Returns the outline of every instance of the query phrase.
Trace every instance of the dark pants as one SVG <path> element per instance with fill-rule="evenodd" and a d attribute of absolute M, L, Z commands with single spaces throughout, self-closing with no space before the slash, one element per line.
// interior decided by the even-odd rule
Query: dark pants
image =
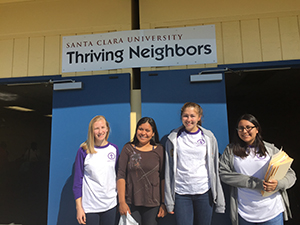
<path fill-rule="evenodd" d="M 159 206 L 155 207 L 147 207 L 139 206 L 129 205 L 131 213 L 131 216 L 137 221 L 139 225 L 157 225 L 157 215 L 159 211 Z"/>
<path fill-rule="evenodd" d="M 210 225 L 212 217 L 213 207 L 211 191 L 209 189 L 209 191 L 203 194 L 191 195 L 182 195 L 176 194 L 175 197 L 175 208 L 174 212 L 177 224 L 178 225 Z"/>
<path fill-rule="evenodd" d="M 117 207 L 115 207 L 107 211 L 98 213 L 86 213 L 86 225 L 115 225 L 116 219 Z"/>

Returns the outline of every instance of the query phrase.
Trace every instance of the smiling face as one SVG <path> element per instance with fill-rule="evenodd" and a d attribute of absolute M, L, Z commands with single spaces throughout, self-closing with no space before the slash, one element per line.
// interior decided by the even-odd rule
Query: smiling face
<path fill-rule="evenodd" d="M 150 144 L 150 141 L 154 135 L 154 134 L 153 130 L 151 126 L 147 121 L 146 123 L 144 123 L 139 126 L 138 127 L 136 132 L 136 136 L 139 142 L 139 145 L 140 147 L 143 146 Z"/>
<path fill-rule="evenodd" d="M 182 117 L 182 122 L 185 128 L 188 132 L 196 132 L 198 129 L 197 123 L 201 120 L 201 115 L 199 115 L 199 112 L 193 107 L 187 107 L 182 113 L 181 119 Z"/>
<path fill-rule="evenodd" d="M 251 145 L 254 143 L 256 136 L 258 133 L 258 129 L 254 124 L 247 120 L 240 120 L 240 122 L 238 124 L 238 136 L 239 136 L 241 140 L 243 140 L 246 144 Z"/>
<path fill-rule="evenodd" d="M 93 125 L 94 141 L 96 146 L 102 146 L 100 145 L 104 142 L 102 141 L 106 142 L 106 137 L 108 132 L 108 128 L 106 124 L 105 120 L 101 119 L 101 120 L 96 121 Z"/>

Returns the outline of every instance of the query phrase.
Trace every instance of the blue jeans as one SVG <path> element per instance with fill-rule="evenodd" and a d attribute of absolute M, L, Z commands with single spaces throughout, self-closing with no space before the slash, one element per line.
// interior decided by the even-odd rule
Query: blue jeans
<path fill-rule="evenodd" d="M 86 225 L 115 225 L 116 221 L 117 206 L 107 211 L 98 213 L 86 213 Z"/>
<path fill-rule="evenodd" d="M 211 192 L 209 189 L 209 191 L 203 194 L 191 195 L 182 195 L 176 194 L 175 197 L 175 208 L 174 212 L 177 224 L 178 225 L 210 225 L 212 217 L 213 207 L 213 205 Z"/>
<path fill-rule="evenodd" d="M 281 212 L 279 215 L 272 219 L 268 221 L 259 223 L 252 223 L 245 220 L 239 215 L 239 225 L 281 225 L 285 224 L 283 222 L 283 215 Z"/>

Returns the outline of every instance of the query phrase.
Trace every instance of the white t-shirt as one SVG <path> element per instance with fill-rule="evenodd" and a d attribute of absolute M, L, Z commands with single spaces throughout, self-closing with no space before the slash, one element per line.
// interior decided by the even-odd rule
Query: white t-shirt
<path fill-rule="evenodd" d="M 82 206 L 86 213 L 98 212 L 102 212 L 112 208 L 116 206 L 117 202 L 116 177 L 115 167 L 116 159 L 116 149 L 113 145 L 109 144 L 106 146 L 94 148 L 98 152 L 94 154 L 87 154 L 84 163 L 84 174 L 82 188 Z"/>
<path fill-rule="evenodd" d="M 280 193 L 277 192 L 267 197 L 263 197 L 260 191 L 252 189 L 244 188 L 238 188 L 238 212 L 241 217 L 247 221 L 253 223 L 258 223 L 267 221 L 272 219 L 284 211 L 282 199 Z M 236 172 L 247 175 L 259 178 L 260 179 L 264 179 L 265 174 L 267 170 L 270 159 L 269 155 L 261 157 L 255 153 L 255 149 L 251 148 L 250 153 L 246 158 L 242 158 L 234 155 L 234 167 Z"/>
<path fill-rule="evenodd" d="M 194 133 L 190 133 L 185 130 L 181 130 L 177 138 L 177 162 L 176 181 L 175 192 L 178 194 L 202 194 L 208 191 L 210 188 L 208 172 L 207 163 L 207 157 L 206 142 L 203 134 L 200 129 Z"/>

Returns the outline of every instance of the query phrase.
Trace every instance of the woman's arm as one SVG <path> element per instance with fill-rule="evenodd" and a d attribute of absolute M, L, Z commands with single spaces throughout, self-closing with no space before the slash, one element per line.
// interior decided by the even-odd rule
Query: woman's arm
<path fill-rule="evenodd" d="M 159 209 L 159 213 L 158 213 L 157 217 L 163 217 L 167 215 L 167 211 L 166 207 L 164 203 L 164 192 L 165 180 L 163 180 L 165 179 L 161 180 L 161 194 L 162 202 Z"/>
<path fill-rule="evenodd" d="M 86 216 L 84 210 L 82 206 L 82 182 L 84 174 L 84 161 L 87 154 L 86 153 L 82 148 L 79 148 L 79 149 L 76 156 L 74 168 L 74 175 L 73 190 L 76 206 L 77 215 L 76 217 L 79 224 L 86 224 Z"/>
<path fill-rule="evenodd" d="M 173 184 L 174 175 L 173 172 L 173 145 L 171 141 L 169 140 L 167 140 L 165 146 L 165 184 L 164 191 L 165 205 L 169 214 L 174 214 L 174 210 L 175 200 L 173 197 L 173 193 L 174 189 Z"/>
<path fill-rule="evenodd" d="M 287 189 L 291 187 L 295 184 L 296 180 L 297 180 L 296 175 L 293 169 L 289 168 L 288 172 L 287 173 L 284 178 L 278 181 L 278 186 L 277 184 L 276 190 L 279 189 Z"/>
<path fill-rule="evenodd" d="M 164 198 L 165 193 L 165 189 L 164 191 L 165 185 L 165 152 L 164 147 L 159 145 L 158 147 L 160 148 L 159 155 L 160 160 L 159 162 L 160 164 L 159 169 L 160 189 L 161 199 L 161 203 L 157 217 L 163 217 L 167 215 L 167 212 L 166 207 L 164 203 L 165 201 L 165 196 Z"/>
<path fill-rule="evenodd" d="M 232 186 L 237 187 L 255 189 L 260 190 L 264 190 L 263 187 L 263 180 L 255 177 L 242 174 L 235 172 L 233 169 L 232 161 L 234 156 L 233 156 L 229 147 L 228 145 L 220 158 L 219 167 L 219 171 L 221 180 L 225 183 Z"/>
<path fill-rule="evenodd" d="M 117 187 L 118 195 L 119 205 L 119 209 L 120 215 L 126 215 L 128 210 L 129 215 L 131 212 L 126 202 L 125 197 L 126 182 L 123 178 L 117 180 Z"/>
<path fill-rule="evenodd" d="M 78 223 L 81 224 L 86 224 L 86 216 L 84 211 L 82 207 L 82 198 L 80 198 L 82 197 L 78 198 L 75 200 L 76 204 L 77 218 Z"/>
<path fill-rule="evenodd" d="M 74 173 L 73 188 L 73 192 L 75 200 L 82 197 L 82 184 L 84 173 L 84 161 L 87 155 L 87 153 L 81 148 L 79 148 L 79 149 L 76 156 L 74 166 Z"/>
<path fill-rule="evenodd" d="M 215 212 L 220 213 L 225 213 L 225 199 L 222 186 L 220 179 L 219 170 L 218 171 L 219 165 L 219 154 L 218 145 L 217 141 L 215 137 L 213 137 L 213 143 L 211 144 L 212 150 L 214 156 L 212 156 L 213 158 L 213 165 L 215 176 L 215 188 L 216 192 L 215 201 L 216 201 L 215 206 Z M 213 184 L 213 182 L 210 183 Z"/>
<path fill-rule="evenodd" d="M 127 168 L 129 157 L 129 156 L 127 153 L 128 144 L 125 144 L 122 150 L 118 160 L 118 164 L 117 181 L 117 188 L 119 204 L 119 211 L 121 215 L 126 215 L 128 210 L 129 214 L 131 214 L 130 210 L 126 202 L 125 194 L 126 192 L 126 182 L 127 172 Z"/>

